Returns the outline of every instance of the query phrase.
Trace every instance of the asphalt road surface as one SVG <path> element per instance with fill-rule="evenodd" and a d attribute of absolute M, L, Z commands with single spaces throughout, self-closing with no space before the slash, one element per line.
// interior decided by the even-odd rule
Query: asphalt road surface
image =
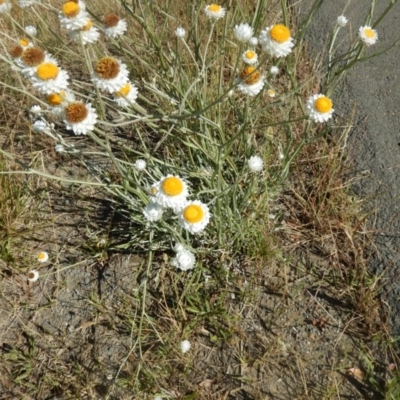
<path fill-rule="evenodd" d="M 352 189 L 361 197 L 367 199 L 368 207 L 371 211 L 370 226 L 376 230 L 375 241 L 377 253 L 371 260 L 370 267 L 377 274 L 384 273 L 384 296 L 391 309 L 390 318 L 392 334 L 400 337 L 400 67 L 400 43 L 384 53 L 368 59 L 354 67 L 333 97 L 336 114 L 345 116 L 355 104 L 357 111 L 353 127 L 350 133 L 348 145 L 348 153 L 354 167 L 352 174 L 356 179 Z M 306 35 L 309 45 L 310 55 L 320 55 L 321 48 L 326 48 L 329 36 L 336 22 L 337 15 L 345 15 L 349 20 L 348 25 L 340 30 L 338 39 L 344 46 L 348 39 L 357 37 L 359 27 L 365 24 L 371 5 L 371 0 L 325 0 L 313 19 Z M 365 57 L 388 48 L 400 35 L 400 0 L 399 0 L 376 28 L 379 40 L 376 44 L 366 49 Z M 293 1 L 301 21 L 314 0 Z M 376 0 L 372 25 L 376 21 L 391 0 Z"/>

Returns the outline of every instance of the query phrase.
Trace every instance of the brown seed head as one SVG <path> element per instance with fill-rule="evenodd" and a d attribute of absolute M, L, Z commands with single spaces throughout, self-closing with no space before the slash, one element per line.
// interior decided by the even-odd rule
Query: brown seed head
<path fill-rule="evenodd" d="M 44 61 L 45 57 L 45 55 L 44 51 L 38 48 L 34 47 L 30 47 L 24 51 L 21 58 L 25 65 L 29 66 L 30 67 L 36 66 L 40 64 Z"/>
<path fill-rule="evenodd" d="M 119 64 L 115 58 L 111 57 L 103 57 L 103 58 L 99 60 L 95 68 L 96 73 L 101 77 L 104 79 L 112 79 L 118 76 L 120 69 L 120 68 Z"/>
<path fill-rule="evenodd" d="M 66 118 L 67 121 L 71 123 L 77 123 L 81 122 L 87 117 L 88 113 L 88 111 L 84 103 L 80 102 L 73 102 L 68 105 L 65 110 Z"/>
<path fill-rule="evenodd" d="M 9 53 L 12 57 L 17 58 L 18 58 L 22 55 L 23 51 L 23 48 L 21 46 L 17 45 L 16 45 L 9 49 Z"/>
<path fill-rule="evenodd" d="M 115 27 L 118 23 L 120 20 L 119 16 L 113 13 L 109 14 L 104 17 L 104 25 L 108 28 Z"/>

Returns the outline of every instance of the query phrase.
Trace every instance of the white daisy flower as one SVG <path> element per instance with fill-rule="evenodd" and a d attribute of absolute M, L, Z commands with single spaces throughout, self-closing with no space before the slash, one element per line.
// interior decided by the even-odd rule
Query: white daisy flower
<path fill-rule="evenodd" d="M 18 3 L 21 8 L 25 8 L 30 6 L 38 2 L 35 0 L 18 0 Z"/>
<path fill-rule="evenodd" d="M 188 194 L 188 190 L 187 183 L 182 179 L 178 176 L 174 176 L 169 174 L 151 187 L 151 193 L 153 194 L 152 201 L 158 203 L 163 207 L 168 207 L 177 210 L 181 208 L 185 205 Z"/>
<path fill-rule="evenodd" d="M 59 14 L 59 18 L 62 29 L 73 30 L 78 30 L 82 28 L 86 25 L 87 21 L 89 18 L 89 14 L 85 11 L 85 7 L 82 7 L 82 2 L 68 1 L 63 4 L 61 12 Z"/>
<path fill-rule="evenodd" d="M 97 115 L 95 110 L 90 103 L 86 104 L 78 101 L 70 103 L 65 107 L 64 112 L 64 121 L 67 130 L 72 130 L 75 135 L 86 135 L 88 131 L 92 131 L 93 130 L 97 120 Z"/>
<path fill-rule="evenodd" d="M 212 5 L 207 5 L 204 11 L 207 17 L 207 18 L 211 19 L 216 20 L 220 19 L 224 17 L 226 13 L 226 10 L 222 7 L 220 5 L 214 4 L 210 4 Z"/>
<path fill-rule="evenodd" d="M 40 263 L 44 263 L 48 261 L 49 257 L 48 253 L 44 251 L 42 251 L 37 254 L 37 261 L 42 262 Z"/>
<path fill-rule="evenodd" d="M 163 214 L 163 207 L 158 203 L 151 202 L 144 208 L 143 213 L 147 221 L 154 222 L 155 222 L 161 219 Z"/>
<path fill-rule="evenodd" d="M 11 2 L 8 0 L 0 0 L 0 14 L 9 12 L 11 10 L 12 6 Z"/>
<path fill-rule="evenodd" d="M 100 35 L 100 34 L 99 30 L 95 27 L 93 26 L 93 22 L 90 20 L 88 20 L 85 26 L 79 30 L 74 30 L 69 32 L 68 35 L 72 40 L 77 41 L 79 42 L 82 37 L 82 44 L 93 43 L 95 43 L 98 39 Z"/>
<path fill-rule="evenodd" d="M 50 55 L 46 52 L 36 47 L 32 46 L 24 50 L 22 56 L 21 54 L 20 60 L 16 63 L 21 67 L 21 72 L 25 77 L 30 78 L 34 77 L 36 75 L 38 66 L 44 63 L 50 63 L 58 66 L 57 61 Z"/>
<path fill-rule="evenodd" d="M 249 39 L 249 44 L 254 47 L 258 45 L 258 39 L 257 37 L 253 37 Z"/>
<path fill-rule="evenodd" d="M 27 38 L 21 38 L 19 41 L 20 46 L 21 46 L 25 49 L 29 47 L 32 47 L 33 45 L 32 41 L 31 43 Z"/>
<path fill-rule="evenodd" d="M 145 160 L 141 159 L 137 159 L 134 165 L 135 168 L 139 171 L 144 171 L 146 168 L 147 164 Z"/>
<path fill-rule="evenodd" d="M 251 171 L 254 172 L 259 172 L 263 170 L 264 163 L 261 157 L 257 156 L 252 156 L 248 161 L 248 165 Z"/>
<path fill-rule="evenodd" d="M 345 27 L 347 25 L 348 21 L 348 19 L 344 16 L 342 15 L 337 18 L 337 25 L 340 27 Z"/>
<path fill-rule="evenodd" d="M 105 16 L 104 20 L 104 24 L 105 26 L 104 31 L 105 35 L 111 38 L 115 38 L 122 35 L 126 32 L 127 28 L 127 24 L 125 20 L 120 18 L 119 16 L 113 13 Z"/>
<path fill-rule="evenodd" d="M 285 26 L 281 24 L 277 24 L 267 28 L 260 33 L 259 41 L 263 48 L 263 50 L 267 52 L 271 55 L 277 57 L 284 57 L 291 53 L 292 49 L 294 45 L 293 40 L 290 35 L 290 30 Z"/>
<path fill-rule="evenodd" d="M 306 103 L 306 107 L 309 115 L 312 120 L 316 122 L 325 122 L 331 118 L 333 114 L 334 110 L 332 106 L 332 100 L 322 94 L 317 94 L 310 96 Z"/>
<path fill-rule="evenodd" d="M 372 45 L 376 43 L 378 39 L 378 35 L 377 31 L 373 29 L 369 26 L 364 26 L 359 28 L 359 36 L 363 42 L 365 44 L 368 46 Z"/>
<path fill-rule="evenodd" d="M 39 278 L 39 272 L 36 270 L 32 270 L 28 272 L 27 278 L 29 282 L 36 282 Z"/>
<path fill-rule="evenodd" d="M 56 148 L 54 148 L 57 153 L 61 153 L 66 151 L 65 146 L 62 144 L 56 144 L 55 147 Z"/>
<path fill-rule="evenodd" d="M 256 64 L 258 60 L 258 56 L 256 52 L 252 50 L 246 50 L 242 55 L 242 60 L 247 64 L 251 65 Z"/>
<path fill-rule="evenodd" d="M 182 353 L 185 353 L 189 351 L 191 347 L 191 344 L 189 340 L 183 340 L 181 343 L 181 349 Z"/>
<path fill-rule="evenodd" d="M 176 37 L 180 38 L 184 38 L 186 34 L 186 32 L 184 28 L 182 27 L 178 27 L 175 31 L 175 33 Z"/>
<path fill-rule="evenodd" d="M 269 71 L 272 76 L 276 76 L 279 72 L 279 68 L 276 66 L 272 66 Z"/>
<path fill-rule="evenodd" d="M 248 24 L 246 23 L 242 23 L 240 24 L 235 26 L 234 29 L 234 34 L 237 40 L 241 41 L 242 42 L 247 42 L 253 37 L 254 31 L 252 27 Z"/>
<path fill-rule="evenodd" d="M 37 29 L 34 26 L 30 25 L 24 28 L 25 33 L 30 36 L 35 37 L 36 37 L 37 33 Z"/>
<path fill-rule="evenodd" d="M 47 95 L 47 102 L 51 107 L 51 112 L 55 115 L 61 118 L 65 117 L 64 116 L 64 108 L 70 103 L 75 101 L 75 96 L 71 91 L 67 90 L 56 93 L 52 93 Z"/>
<path fill-rule="evenodd" d="M 276 96 L 276 92 L 272 89 L 268 89 L 267 92 L 269 97 L 274 98 Z"/>
<path fill-rule="evenodd" d="M 239 76 L 240 82 L 237 87 L 241 92 L 247 95 L 251 96 L 255 96 L 260 93 L 264 85 L 264 79 L 259 70 L 252 66 L 248 66 L 241 72 Z"/>
<path fill-rule="evenodd" d="M 187 204 L 179 211 L 178 218 L 178 222 L 184 229 L 193 234 L 202 232 L 208 224 L 210 220 L 210 214 L 208 206 L 200 201 L 196 200 L 185 203 Z"/>
<path fill-rule="evenodd" d="M 100 89 L 112 93 L 120 91 L 128 81 L 128 75 L 129 73 L 125 64 L 116 59 L 112 57 L 107 56 L 100 59 L 95 66 L 94 71 L 92 78 L 93 83 Z"/>
<path fill-rule="evenodd" d="M 46 121 L 46 120 L 43 119 L 39 119 L 35 121 L 32 126 L 32 130 L 35 132 L 42 133 L 51 133 L 51 128 L 52 130 L 54 128 L 54 124 L 51 124 Z"/>
<path fill-rule="evenodd" d="M 31 77 L 32 86 L 36 88 L 39 91 L 44 94 L 49 94 L 55 92 L 59 92 L 63 90 L 67 89 L 69 76 L 66 71 L 58 67 L 56 63 L 50 62 L 44 62 L 37 67 L 35 75 Z"/>
<path fill-rule="evenodd" d="M 35 115 L 40 115 L 42 111 L 41 107 L 39 106 L 41 105 L 33 105 L 30 109 L 30 113 L 34 114 Z"/>
<path fill-rule="evenodd" d="M 182 244 L 177 244 L 179 245 L 175 245 L 176 256 L 175 258 L 171 260 L 171 265 L 175 266 L 177 268 L 183 271 L 186 271 L 194 268 L 196 262 L 194 254 L 190 251 L 184 248 Z"/>
<path fill-rule="evenodd" d="M 132 83 L 128 81 L 121 89 L 113 93 L 114 99 L 115 102 L 121 107 L 125 108 L 129 107 L 136 101 L 138 94 L 138 90 L 136 86 Z"/>

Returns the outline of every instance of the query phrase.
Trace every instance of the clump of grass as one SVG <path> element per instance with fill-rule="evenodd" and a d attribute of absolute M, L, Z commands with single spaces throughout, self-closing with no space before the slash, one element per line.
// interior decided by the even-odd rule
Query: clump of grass
<path fill-rule="evenodd" d="M 66 29 L 61 29 L 56 15 L 61 9 L 42 3 L 32 6 L 40 35 L 29 40 L 55 57 L 24 65 L 14 48 L 11 55 L 2 57 L 10 79 L 1 83 L 4 88 L 32 100 L 26 103 L 35 133 L 47 149 L 54 146 L 52 159 L 78 168 L 73 176 L 51 172 L 45 162 L 41 169 L 19 152 L 0 150 L 14 169 L 2 172 L 2 179 L 12 180 L 17 175 L 34 174 L 60 182 L 65 188 L 96 187 L 107 197 L 107 225 L 100 234 L 91 234 L 89 221 L 86 226 L 87 239 L 82 245 L 88 259 L 69 261 L 67 265 L 40 275 L 46 279 L 56 279 L 61 291 L 68 287 L 73 268 L 96 267 L 99 286 L 86 292 L 84 312 L 87 322 L 79 322 L 78 332 L 91 328 L 97 341 L 115 336 L 125 345 L 110 366 L 94 355 L 96 369 L 79 354 L 63 360 L 71 374 L 64 390 L 56 373 L 39 391 L 70 397 L 102 395 L 106 398 L 121 398 L 121 393 L 149 394 L 159 393 L 168 398 L 197 396 L 195 361 L 201 359 L 201 346 L 208 349 L 232 344 L 229 362 L 238 363 L 242 380 L 256 381 L 243 370 L 261 354 L 242 349 L 246 334 L 241 322 L 246 314 L 233 303 L 236 297 L 251 305 L 262 292 L 265 264 L 284 265 L 284 272 L 277 286 L 277 294 L 287 299 L 301 287 L 290 288 L 285 251 L 279 247 L 276 232 L 280 230 L 298 243 L 330 248 L 321 250 L 332 263 L 321 268 L 323 276 L 339 285 L 345 282 L 349 286 L 343 297 L 359 307 L 357 313 L 366 317 L 366 307 L 375 303 L 373 282 L 368 287 L 365 258 L 356 239 L 363 219 L 355 220 L 358 205 L 349 202 L 339 179 L 338 147 L 321 146 L 327 153 L 314 155 L 316 144 L 324 141 L 333 129 L 331 93 L 346 70 L 359 60 L 365 45 L 356 38 L 347 54 L 332 56 L 338 26 L 333 28 L 329 59 L 317 72 L 298 73 L 303 61 L 303 38 L 306 25 L 296 28 L 286 2 L 257 1 L 255 6 L 244 3 L 226 10 L 217 4 L 210 6 L 177 2 L 113 2 L 120 17 L 128 21 L 128 31 L 121 36 L 96 38 L 96 30 L 117 25 L 118 16 L 109 17 L 114 7 L 87 2 L 88 15 L 82 2 L 65 2 L 60 20 Z M 113 306 L 102 284 L 106 266 L 117 253 L 141 255 L 121 292 L 113 298 L 119 306 Z M 27 394 L 36 394 L 30 382 L 41 377 L 30 365 L 37 355 L 29 339 L 29 352 L 14 347 L 5 357 L 19 377 L 12 382 L 22 385 Z M 18 44 L 28 15 L 21 11 L 9 14 L 1 40 L 4 51 Z M 246 21 L 264 46 L 240 41 L 235 26 Z M 261 345 L 263 361 L 270 354 L 283 355 L 283 345 L 277 340 Z M 180 353 L 179 344 L 185 339 L 199 343 L 196 352 Z M 258 63 L 248 67 L 242 61 L 245 49 L 258 53 Z M 5 224 L 18 213 L 5 201 Z M 364 319 L 368 335 L 375 331 L 375 321 Z M 288 209 L 290 216 L 282 230 L 278 222 Z M 70 29 L 68 23 L 78 23 L 81 14 L 86 18 L 79 28 Z M 18 185 L 10 189 L 10 199 L 20 197 Z M 344 256 L 339 247 L 351 244 L 352 253 Z M 361 266 L 350 272 L 343 268 L 351 264 Z M 58 77 L 53 94 L 48 83 Z M 71 76 L 69 84 L 63 77 L 64 70 Z M 321 2 L 315 1 L 309 19 Z M 263 29 L 275 26 L 273 36 Z M 316 92 L 313 79 L 321 81 Z M 29 108 L 40 103 L 41 110 Z M 226 386 L 234 392 L 233 381 Z M 54 355 L 47 360 L 50 369 Z"/>

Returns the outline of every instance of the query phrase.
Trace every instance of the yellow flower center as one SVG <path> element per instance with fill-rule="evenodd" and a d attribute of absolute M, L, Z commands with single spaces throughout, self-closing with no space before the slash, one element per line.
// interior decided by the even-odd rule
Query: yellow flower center
<path fill-rule="evenodd" d="M 328 97 L 322 96 L 324 97 L 319 97 L 315 102 L 315 108 L 318 112 L 322 113 L 326 113 L 332 110 L 332 101 Z"/>
<path fill-rule="evenodd" d="M 279 43 L 283 43 L 289 40 L 290 36 L 290 30 L 285 26 L 281 24 L 277 24 L 272 27 L 270 31 L 270 36 L 272 40 Z"/>
<path fill-rule="evenodd" d="M 78 4 L 73 1 L 69 1 L 64 4 L 63 3 L 62 10 L 63 14 L 69 18 L 72 18 L 78 15 L 80 8 Z"/>
<path fill-rule="evenodd" d="M 267 92 L 270 97 L 275 97 L 276 94 L 274 90 L 273 89 L 269 89 Z"/>
<path fill-rule="evenodd" d="M 162 182 L 161 186 L 164 193 L 169 196 L 175 196 L 179 195 L 183 192 L 184 188 L 184 187 L 183 183 L 181 179 L 177 177 L 168 177 Z"/>
<path fill-rule="evenodd" d="M 29 40 L 25 38 L 23 38 L 19 40 L 20 45 L 24 47 L 28 46 L 29 44 Z"/>
<path fill-rule="evenodd" d="M 111 57 L 103 57 L 103 58 L 99 60 L 95 68 L 96 73 L 101 77 L 104 79 L 112 79 L 117 77 L 120 71 L 120 67 L 118 62 L 115 58 Z"/>
<path fill-rule="evenodd" d="M 204 212 L 200 205 L 192 204 L 185 208 L 183 212 L 183 216 L 186 221 L 190 223 L 196 223 L 200 222 L 203 218 L 204 216 Z"/>
<path fill-rule="evenodd" d="M 62 103 L 63 99 L 61 95 L 63 93 L 57 94 L 59 93 L 54 93 L 47 96 L 47 100 L 49 104 L 49 105 L 56 106 L 60 105 Z"/>
<path fill-rule="evenodd" d="M 366 28 L 365 30 L 364 28 L 364 33 L 367 38 L 371 38 L 371 39 L 375 37 L 375 33 L 372 29 L 368 28 Z"/>
<path fill-rule="evenodd" d="M 83 121 L 87 116 L 88 115 L 88 111 L 84 103 L 80 102 L 74 102 L 72 103 L 71 103 L 66 107 L 65 112 L 66 120 L 71 123 L 79 123 Z"/>
<path fill-rule="evenodd" d="M 257 83 L 261 78 L 261 72 L 255 69 L 257 68 L 251 66 L 247 66 L 240 74 L 240 78 L 245 81 L 246 84 L 251 85 Z"/>
<path fill-rule="evenodd" d="M 89 31 L 93 26 L 93 22 L 90 20 L 88 20 L 86 24 L 82 27 L 82 31 Z"/>
<path fill-rule="evenodd" d="M 221 6 L 216 4 L 211 4 L 208 8 L 209 11 L 212 12 L 219 12 L 221 10 Z"/>
<path fill-rule="evenodd" d="M 256 55 L 257 54 L 253 51 L 248 51 L 245 53 L 245 57 L 250 60 L 254 58 Z"/>
<path fill-rule="evenodd" d="M 115 96 L 120 97 L 126 97 L 129 93 L 131 89 L 131 87 L 129 83 L 128 83 L 124 85 L 119 91 L 115 92 Z"/>
<path fill-rule="evenodd" d="M 39 261 L 40 260 L 44 260 L 46 257 L 46 253 L 42 252 L 40 252 L 37 257 Z"/>
<path fill-rule="evenodd" d="M 41 79 L 44 80 L 48 80 L 56 78 L 59 72 L 59 69 L 55 64 L 47 62 L 49 63 L 44 63 L 38 66 L 36 72 L 37 76 Z"/>

